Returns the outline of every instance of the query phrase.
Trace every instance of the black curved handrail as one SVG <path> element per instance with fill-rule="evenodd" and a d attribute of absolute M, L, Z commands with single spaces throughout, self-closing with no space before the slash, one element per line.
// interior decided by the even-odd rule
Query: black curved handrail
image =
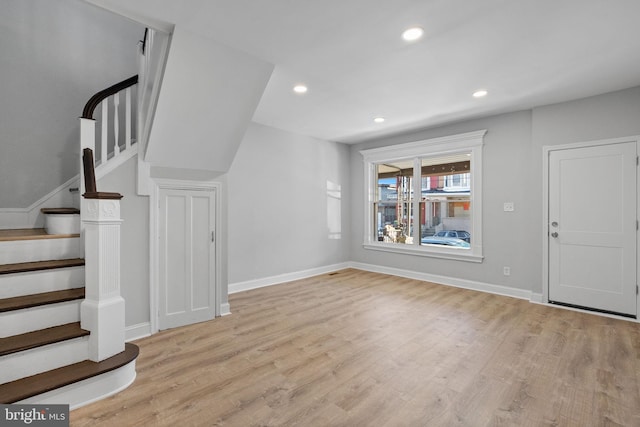
<path fill-rule="evenodd" d="M 93 119 L 93 114 L 96 107 L 105 99 L 110 96 L 138 83 L 138 75 L 135 75 L 112 86 L 98 92 L 89 99 L 84 108 L 81 118 Z"/>

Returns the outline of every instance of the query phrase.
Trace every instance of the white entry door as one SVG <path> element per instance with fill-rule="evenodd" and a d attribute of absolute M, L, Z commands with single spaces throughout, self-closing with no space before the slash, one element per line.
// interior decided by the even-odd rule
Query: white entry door
<path fill-rule="evenodd" d="M 161 188 L 159 194 L 159 299 L 158 326 L 161 330 L 213 319 L 216 311 L 215 278 L 215 189 L 199 190 L 191 190 L 167 188 Z"/>
<path fill-rule="evenodd" d="M 549 158 L 548 242 L 549 246 L 549 301 L 607 312 L 636 316 L 636 270 L 637 266 L 636 224 L 637 188 L 636 141 L 550 151 Z"/>

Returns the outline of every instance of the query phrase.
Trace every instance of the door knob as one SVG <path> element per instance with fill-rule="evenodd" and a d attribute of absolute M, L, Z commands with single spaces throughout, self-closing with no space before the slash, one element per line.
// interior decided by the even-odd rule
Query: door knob
<path fill-rule="evenodd" d="M 557 232 L 553 232 L 552 234 L 551 232 L 551 236 L 554 238 L 557 238 L 558 237 L 558 233 Z"/>

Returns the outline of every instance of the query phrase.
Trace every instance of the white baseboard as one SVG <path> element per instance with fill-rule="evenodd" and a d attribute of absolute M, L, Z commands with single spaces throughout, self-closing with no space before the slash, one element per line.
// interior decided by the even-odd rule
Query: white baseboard
<path fill-rule="evenodd" d="M 306 270 L 278 275 L 264 278 L 229 284 L 228 293 L 231 294 L 244 291 L 283 283 L 302 279 L 343 269 L 349 267 L 349 263 L 340 263 Z"/>
<path fill-rule="evenodd" d="M 223 303 L 225 304 L 221 304 L 220 312 L 220 316 L 226 316 L 231 314 L 230 305 L 229 303 Z"/>
<path fill-rule="evenodd" d="M 531 291 L 490 284 L 482 282 L 437 275 L 389 267 L 368 264 L 356 262 L 349 262 L 349 267 L 367 271 L 381 273 L 440 284 L 450 286 L 507 296 L 527 300 L 531 300 Z"/>
<path fill-rule="evenodd" d="M 357 262 L 346 262 L 312 269 L 242 282 L 234 283 L 229 285 L 229 294 L 275 285 L 286 282 L 303 279 L 347 268 L 351 268 L 408 278 L 440 284 L 512 297 L 528 300 L 532 300 L 533 296 L 531 291 L 513 288 L 481 282 L 407 270 L 390 267 L 381 266 Z M 542 297 L 540 294 L 540 301 Z"/>
<path fill-rule="evenodd" d="M 150 322 L 145 322 L 138 324 L 129 326 L 125 328 L 125 341 L 128 342 L 147 337 L 151 335 L 151 326 Z"/>
<path fill-rule="evenodd" d="M 536 293 L 532 292 L 531 295 L 530 302 L 535 303 L 542 304 L 543 302 L 543 294 L 539 293 Z"/>

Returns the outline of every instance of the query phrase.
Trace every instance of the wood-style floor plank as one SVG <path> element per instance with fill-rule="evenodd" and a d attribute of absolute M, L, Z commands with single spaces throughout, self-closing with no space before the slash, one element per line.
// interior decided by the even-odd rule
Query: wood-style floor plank
<path fill-rule="evenodd" d="M 636 323 L 534 304 L 522 300 L 350 269 L 341 272 L 231 295 L 230 302 L 233 314 L 213 321 L 170 330 L 139 340 L 138 376 L 134 384 L 120 394 L 71 412 L 71 426 L 149 426 L 370 426 L 531 426 L 550 425 L 565 426 L 640 425 L 640 329 Z"/>

